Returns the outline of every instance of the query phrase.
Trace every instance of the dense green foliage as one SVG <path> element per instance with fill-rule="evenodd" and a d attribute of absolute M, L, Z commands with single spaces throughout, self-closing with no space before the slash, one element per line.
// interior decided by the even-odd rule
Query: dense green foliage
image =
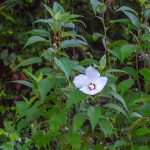
<path fill-rule="evenodd" d="M 149 0 L 63 0 L 56 1 L 43 0 L 2 0 L 0 3 L 0 98 L 0 149 L 5 150 L 32 150 L 36 149 L 45 150 L 127 150 L 150 150 L 150 45 L 150 4 Z M 85 70 L 89 66 L 93 66 L 100 72 L 101 76 L 107 77 L 108 81 L 104 89 L 94 96 L 85 94 L 76 88 L 73 83 L 74 77 L 81 73 L 84 74 Z"/>

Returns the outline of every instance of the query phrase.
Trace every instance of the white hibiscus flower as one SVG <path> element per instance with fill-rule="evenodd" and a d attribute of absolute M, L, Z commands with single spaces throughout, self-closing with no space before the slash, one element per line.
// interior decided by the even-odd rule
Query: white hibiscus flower
<path fill-rule="evenodd" d="M 106 77 L 100 77 L 100 73 L 94 68 L 90 66 L 87 69 L 86 67 L 85 74 L 86 75 L 82 74 L 81 74 L 75 77 L 73 82 L 76 87 L 80 89 L 79 90 L 86 94 L 90 95 L 94 95 L 102 91 L 107 82 L 108 78 Z"/>

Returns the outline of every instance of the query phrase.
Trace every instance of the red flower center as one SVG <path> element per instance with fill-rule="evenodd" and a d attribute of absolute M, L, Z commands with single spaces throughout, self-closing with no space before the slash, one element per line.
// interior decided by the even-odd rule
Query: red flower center
<path fill-rule="evenodd" d="M 90 83 L 88 86 L 89 89 L 91 90 L 95 90 L 96 86 L 94 83 Z"/>

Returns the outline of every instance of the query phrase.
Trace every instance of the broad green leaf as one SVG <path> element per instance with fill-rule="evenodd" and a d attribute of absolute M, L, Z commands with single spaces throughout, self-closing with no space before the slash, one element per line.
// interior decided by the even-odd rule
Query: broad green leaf
<path fill-rule="evenodd" d="M 150 102 L 150 96 L 145 96 L 147 95 L 140 97 L 139 97 L 136 99 L 135 99 L 134 103 L 139 103 Z"/>
<path fill-rule="evenodd" d="M 110 23 L 119 23 L 127 25 L 131 23 L 129 19 L 117 19 L 115 20 L 110 20 Z"/>
<path fill-rule="evenodd" d="M 40 68 L 40 69 L 36 71 L 35 76 L 37 76 L 42 73 L 44 77 L 45 74 L 46 75 L 50 75 L 48 74 L 52 73 L 52 69 L 49 67 L 42 67 L 44 68 Z"/>
<path fill-rule="evenodd" d="M 144 146 L 138 146 L 133 149 L 137 150 L 150 150 L 150 147 L 148 146 L 142 145 Z"/>
<path fill-rule="evenodd" d="M 16 69 L 22 66 L 25 66 L 37 63 L 41 63 L 42 61 L 43 60 L 39 57 L 33 57 L 29 58 L 23 61 L 14 68 Z"/>
<path fill-rule="evenodd" d="M 73 104 L 77 104 L 78 103 L 86 98 L 86 94 L 85 94 L 82 92 L 76 89 L 72 91 L 69 95 L 67 102 L 67 107 L 71 107 Z"/>
<path fill-rule="evenodd" d="M 101 116 L 101 111 L 100 107 L 97 107 L 95 108 L 91 106 L 89 109 L 88 107 L 87 114 L 89 117 L 91 123 L 92 129 L 93 132 Z"/>
<path fill-rule="evenodd" d="M 21 138 L 19 137 L 19 133 L 18 133 L 15 131 L 14 131 L 10 133 L 9 136 L 12 141 L 17 141 L 21 142 Z"/>
<path fill-rule="evenodd" d="M 140 37 L 141 40 L 144 41 L 149 41 L 150 39 L 150 33 L 144 33 L 146 34 L 142 34 Z M 146 44 L 145 42 L 144 44 Z"/>
<path fill-rule="evenodd" d="M 100 60 L 100 70 L 103 70 L 106 66 L 106 54 L 102 56 Z"/>
<path fill-rule="evenodd" d="M 116 69 L 108 69 L 106 72 L 106 74 L 111 73 L 123 73 L 127 74 L 128 73 L 122 70 Z"/>
<path fill-rule="evenodd" d="M 51 14 L 52 18 L 54 18 L 56 13 L 54 10 L 47 6 L 48 5 L 43 4 L 47 11 Z"/>
<path fill-rule="evenodd" d="M 40 36 L 33 36 L 29 38 L 26 43 L 24 47 L 22 48 L 24 48 L 35 43 L 40 42 L 48 42 L 48 40 Z"/>
<path fill-rule="evenodd" d="M 143 75 L 145 80 L 149 82 L 150 82 L 150 69 L 146 68 L 144 68 L 140 70 L 140 74 L 142 74 Z"/>
<path fill-rule="evenodd" d="M 34 22 L 37 23 L 47 23 L 49 24 L 55 21 L 51 18 L 47 19 L 39 19 Z"/>
<path fill-rule="evenodd" d="M 32 88 L 33 86 L 33 84 L 28 81 L 22 80 L 17 80 L 13 81 L 10 82 L 14 83 L 18 83 L 26 86 Z"/>
<path fill-rule="evenodd" d="M 100 144 L 98 144 L 94 146 L 94 150 L 104 150 L 104 146 Z"/>
<path fill-rule="evenodd" d="M 73 121 L 73 133 L 76 133 L 78 129 L 82 128 L 81 127 L 84 123 L 86 119 L 86 115 L 83 113 L 79 113 L 75 115 L 74 114 Z"/>
<path fill-rule="evenodd" d="M 129 7 L 125 6 L 121 6 L 120 8 L 116 10 L 116 12 L 119 11 L 127 11 L 131 12 L 135 14 L 137 14 L 137 12 L 133 9 Z"/>
<path fill-rule="evenodd" d="M 74 31 L 68 31 L 66 32 L 62 32 L 62 36 L 63 38 L 67 37 L 71 36 L 69 37 L 73 37 L 77 36 L 76 32 Z"/>
<path fill-rule="evenodd" d="M 103 35 L 99 33 L 94 33 L 92 34 L 92 38 L 95 42 L 96 41 L 100 38 L 104 36 L 105 35 Z"/>
<path fill-rule="evenodd" d="M 136 51 L 136 46 L 134 45 L 128 44 L 126 44 L 122 46 L 120 50 L 121 56 L 120 61 L 121 59 L 122 64 L 124 60 L 129 57 L 132 53 Z"/>
<path fill-rule="evenodd" d="M 145 127 L 137 129 L 136 134 L 136 135 L 141 136 L 146 134 L 150 134 L 150 129 L 147 127 L 148 128 Z"/>
<path fill-rule="evenodd" d="M 51 81 L 47 79 L 42 79 L 44 80 L 40 80 L 38 85 L 38 89 L 41 97 L 41 100 L 45 100 L 43 99 L 45 98 L 47 94 L 53 86 L 54 85 L 54 81 Z"/>
<path fill-rule="evenodd" d="M 91 2 L 94 13 L 96 16 L 96 12 L 100 13 L 104 13 L 106 10 L 106 5 L 105 4 L 100 2 L 101 1 L 95 0 L 90 0 L 90 2 Z"/>
<path fill-rule="evenodd" d="M 142 118 L 138 118 L 136 121 L 135 120 L 129 128 L 129 132 L 131 133 L 137 128 L 144 124 L 145 124 L 146 120 L 146 118 L 144 117 L 140 117 Z"/>
<path fill-rule="evenodd" d="M 17 110 L 20 116 L 21 117 L 26 116 L 28 112 L 29 108 L 28 104 L 26 102 L 22 101 L 18 101 L 14 104 L 16 104 Z"/>
<path fill-rule="evenodd" d="M 149 110 L 150 106 L 150 103 L 146 102 L 139 108 L 142 114 L 142 116 L 149 117 L 150 115 L 150 108 Z"/>
<path fill-rule="evenodd" d="M 28 125 L 31 123 L 25 119 L 21 119 L 17 124 L 17 131 L 19 132 Z M 29 109 L 25 110 L 28 111 L 28 110 Z"/>
<path fill-rule="evenodd" d="M 64 9 L 63 8 L 59 3 L 55 2 L 54 1 L 53 10 L 56 12 L 60 12 L 62 15 L 64 13 Z"/>
<path fill-rule="evenodd" d="M 140 5 L 144 5 L 145 3 L 149 1 L 150 0 L 140 0 L 138 1 L 142 4 Z"/>
<path fill-rule="evenodd" d="M 47 31 L 43 29 L 34 29 L 25 33 L 26 34 L 30 34 L 34 36 L 38 36 L 49 37 L 50 33 Z"/>
<path fill-rule="evenodd" d="M 115 93 L 111 92 L 111 95 L 115 97 L 118 101 L 122 103 L 125 109 L 128 110 L 126 103 L 122 96 L 117 93 Z"/>
<path fill-rule="evenodd" d="M 116 149 L 120 147 L 126 146 L 127 144 L 127 142 L 123 140 L 117 140 L 114 144 L 114 148 Z"/>
<path fill-rule="evenodd" d="M 129 92 L 129 89 L 133 86 L 134 82 L 134 80 L 132 79 L 126 79 L 128 80 L 124 80 L 119 83 L 117 87 L 117 90 L 122 92 L 120 93 L 122 94 L 126 94 L 124 93 Z"/>
<path fill-rule="evenodd" d="M 135 80 L 138 80 L 138 76 L 137 72 L 134 68 L 130 67 L 124 67 L 122 70 L 126 72 L 130 75 L 134 77 Z"/>
<path fill-rule="evenodd" d="M 128 17 L 132 23 L 134 25 L 138 28 L 136 29 L 139 29 L 141 25 L 140 24 L 138 17 L 132 13 L 127 11 L 123 11 Z"/>
<path fill-rule="evenodd" d="M 62 41 L 61 46 L 61 48 L 65 48 L 76 47 L 80 47 L 87 46 L 87 43 L 84 41 L 76 39 L 72 39 L 70 40 L 66 40 Z"/>
<path fill-rule="evenodd" d="M 39 81 L 39 80 L 36 76 L 29 72 L 26 72 L 26 74 L 32 78 L 32 79 L 38 83 Z"/>
<path fill-rule="evenodd" d="M 72 66 L 72 62 L 66 57 L 62 57 L 59 59 L 55 57 L 54 59 L 56 64 L 58 65 L 65 74 L 68 79 L 71 73 Z"/>
<path fill-rule="evenodd" d="M 4 129 L 0 128 L 0 136 L 5 134 L 5 133 Z"/>
<path fill-rule="evenodd" d="M 81 145 L 81 136 L 77 133 L 73 133 L 75 134 L 70 134 L 67 136 L 67 140 L 70 145 L 71 145 L 73 149 L 80 149 Z"/>
<path fill-rule="evenodd" d="M 128 19 L 129 18 L 133 25 L 134 25 L 139 29 L 141 25 L 140 24 L 138 17 L 136 16 L 137 14 L 137 12 L 131 8 L 126 6 L 124 6 L 120 7 L 117 11 L 116 9 L 116 12 L 121 11 L 126 15 L 127 15 Z"/>
<path fill-rule="evenodd" d="M 42 112 L 41 114 L 41 109 L 39 109 L 39 107 L 42 103 L 43 105 L 43 101 L 38 101 L 34 102 L 34 103 L 30 108 L 27 113 L 27 118 L 26 116 L 27 121 L 31 122 L 32 121 L 37 119 L 41 116 Z"/>
<path fill-rule="evenodd" d="M 101 129 L 105 136 L 106 137 L 107 137 L 111 136 L 112 132 L 112 126 L 110 122 L 110 121 L 102 119 L 99 120 L 99 125 Z"/>
<path fill-rule="evenodd" d="M 58 113 L 60 114 L 53 114 L 50 119 L 49 122 L 49 126 L 50 130 L 54 132 L 59 131 L 61 126 L 65 124 L 67 120 L 67 116 L 63 113 Z"/>
<path fill-rule="evenodd" d="M 68 31 L 66 32 L 62 32 L 62 36 L 63 38 L 68 37 L 78 37 L 82 39 L 82 40 L 86 42 L 85 38 L 83 36 L 79 35 L 74 31 Z"/>
<path fill-rule="evenodd" d="M 85 64 L 85 66 L 88 65 L 97 64 L 98 65 L 99 64 L 98 61 L 97 61 L 93 59 L 85 59 L 81 61 L 80 60 L 79 64 L 84 66 Z"/>
<path fill-rule="evenodd" d="M 144 13 L 144 16 L 147 20 L 150 16 L 150 9 L 147 9 Z"/>
<path fill-rule="evenodd" d="M 112 103 L 108 103 L 108 104 L 103 105 L 103 107 L 109 108 L 114 110 L 125 115 L 127 118 L 127 115 L 123 108 L 120 106 L 116 104 Z"/>
<path fill-rule="evenodd" d="M 50 135 L 45 133 L 43 132 L 45 131 L 39 131 L 41 130 L 37 131 L 36 130 L 35 134 L 32 135 L 32 138 L 35 143 L 39 148 L 44 147 L 46 148 L 47 145 L 50 141 Z"/>

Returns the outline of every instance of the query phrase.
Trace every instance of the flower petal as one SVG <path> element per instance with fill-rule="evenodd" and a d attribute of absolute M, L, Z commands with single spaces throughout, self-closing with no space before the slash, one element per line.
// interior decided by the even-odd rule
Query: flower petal
<path fill-rule="evenodd" d="M 85 74 L 90 80 L 93 80 L 99 77 L 100 77 L 100 73 L 94 68 L 90 66 L 87 68 L 86 67 Z"/>
<path fill-rule="evenodd" d="M 79 90 L 86 94 L 91 95 L 93 95 L 92 92 L 93 91 L 89 89 L 88 86 L 86 86 L 79 89 Z"/>
<path fill-rule="evenodd" d="M 102 91 L 106 84 L 108 79 L 107 77 L 100 77 L 94 81 L 96 85 L 96 89 L 94 91 L 95 94 Z"/>
<path fill-rule="evenodd" d="M 81 88 L 88 85 L 89 84 L 89 80 L 88 77 L 82 74 L 79 75 L 75 77 L 73 82 L 74 84 L 77 88 Z"/>

